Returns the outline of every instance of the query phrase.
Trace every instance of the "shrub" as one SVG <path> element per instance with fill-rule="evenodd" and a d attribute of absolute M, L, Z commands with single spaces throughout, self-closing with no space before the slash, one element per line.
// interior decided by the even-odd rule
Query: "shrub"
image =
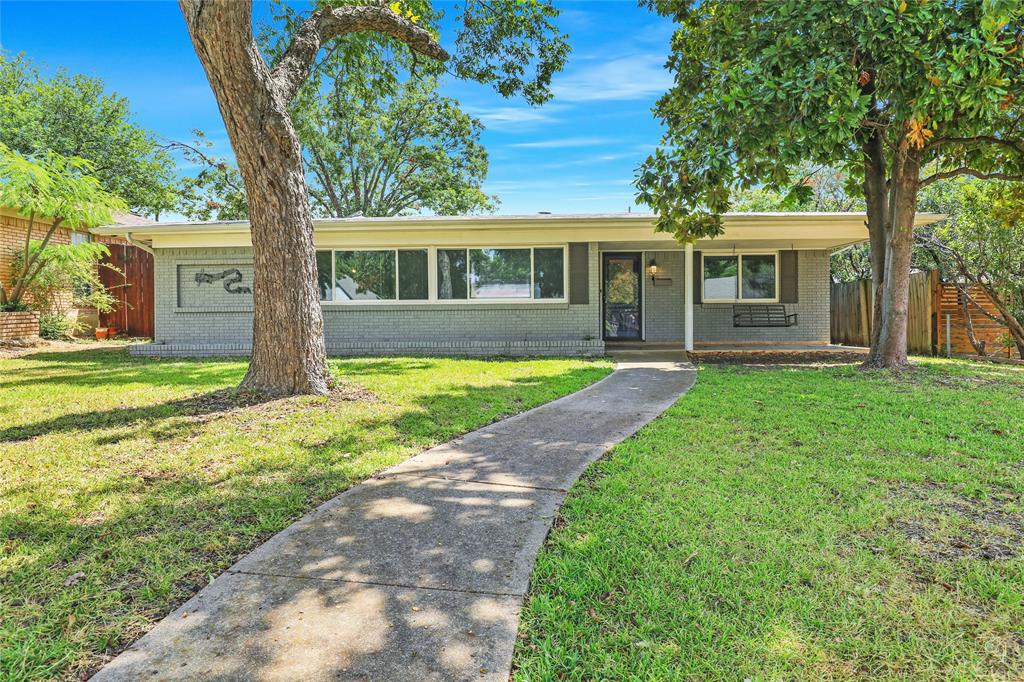
<path fill-rule="evenodd" d="M 71 318 L 64 314 L 58 313 L 44 313 L 40 315 L 39 326 L 39 333 L 40 337 L 50 340 L 64 340 L 72 338 L 82 327 L 76 320 Z"/>

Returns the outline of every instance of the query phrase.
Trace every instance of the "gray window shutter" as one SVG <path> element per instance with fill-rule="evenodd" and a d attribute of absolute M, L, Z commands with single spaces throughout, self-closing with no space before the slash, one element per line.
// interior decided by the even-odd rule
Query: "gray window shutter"
<path fill-rule="evenodd" d="M 794 250 L 780 252 L 780 302 L 794 304 L 798 303 L 798 252 Z"/>
<path fill-rule="evenodd" d="M 589 304 L 589 243 L 569 243 L 568 248 L 569 284 L 569 304 Z"/>
<path fill-rule="evenodd" d="M 693 265 L 693 299 L 695 304 L 702 304 L 702 264 L 701 251 L 694 250 L 693 255 L 694 260 Z"/>

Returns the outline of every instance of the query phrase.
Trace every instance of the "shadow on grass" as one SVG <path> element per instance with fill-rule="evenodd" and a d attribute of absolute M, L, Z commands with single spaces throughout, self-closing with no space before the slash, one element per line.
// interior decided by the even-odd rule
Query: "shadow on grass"
<path fill-rule="evenodd" d="M 384 403 L 370 414 L 348 420 L 343 412 L 335 415 L 330 403 L 310 408 L 310 420 L 328 410 L 327 436 L 311 443 L 308 430 L 284 430 L 284 441 L 253 440 L 256 449 L 231 460 L 232 453 L 207 465 L 184 460 L 182 470 L 148 470 L 145 457 L 128 463 L 112 458 L 111 470 L 64 493 L 59 510 L 46 504 L 52 482 L 45 473 L 9 492 L 15 499 L 27 495 L 33 503 L 0 516 L 0 528 L 17 563 L 6 577 L 12 608 L 5 617 L 18 626 L 7 631 L 0 647 L 24 651 L 20 669 L 42 671 L 68 666 L 47 653 L 66 646 L 79 672 L 96 669 L 103 655 L 115 652 L 139 635 L 143 625 L 167 613 L 237 558 L 317 504 L 418 451 L 587 385 L 605 374 L 605 368 L 584 366 L 547 376 L 511 377 L 492 387 L 450 385 L 412 397 L 400 407 Z M 111 443 L 141 435 L 161 442 L 190 435 L 227 411 L 217 397 L 227 393 L 221 390 L 143 407 L 78 413 L 0 429 L 0 441 L 8 442 L 57 433 L 85 432 L 114 427 L 128 429 L 108 438 Z M 397 359 L 361 362 L 330 361 L 340 376 L 396 374 L 433 368 L 432 361 Z M 74 366 L 105 377 L 104 386 L 126 371 L 152 374 L 177 363 L 129 361 L 129 369 L 96 362 L 92 352 L 58 354 L 61 364 L 71 355 Z M 68 623 L 69 613 L 90 624 L 94 633 L 87 639 L 76 638 Z M 62 581 L 80 570 L 87 574 L 80 584 L 62 586 Z M 60 375 L 49 378 L 54 390 L 74 377 Z M 110 605 L 109 594 L 118 594 L 117 605 Z"/>

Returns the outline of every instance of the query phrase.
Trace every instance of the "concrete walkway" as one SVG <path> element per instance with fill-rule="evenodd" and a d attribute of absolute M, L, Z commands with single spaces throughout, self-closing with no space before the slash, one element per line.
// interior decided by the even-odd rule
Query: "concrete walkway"
<path fill-rule="evenodd" d="M 522 599 L 527 590 L 534 560 L 567 489 L 591 462 L 661 413 L 694 384 L 695 372 L 680 352 L 625 351 L 616 355 L 617 371 L 588 388 L 431 449 L 330 500 L 243 558 L 94 676 L 96 682 L 152 680 L 475 680 L 507 682 Z"/>

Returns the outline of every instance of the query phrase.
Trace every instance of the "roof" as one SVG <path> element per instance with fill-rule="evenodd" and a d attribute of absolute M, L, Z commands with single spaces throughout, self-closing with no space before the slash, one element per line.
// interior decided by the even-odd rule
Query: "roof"
<path fill-rule="evenodd" d="M 569 214 L 537 213 L 512 215 L 465 215 L 455 216 L 417 215 L 386 217 L 326 217 L 313 219 L 314 227 L 345 226 L 374 227 L 399 226 L 410 229 L 417 225 L 432 226 L 456 224 L 467 227 L 485 228 L 492 224 L 505 224 L 545 222 L 654 222 L 658 216 L 652 213 L 615 213 Z M 249 228 L 249 220 L 201 221 L 181 221 L 159 222 L 131 214 L 117 214 L 117 224 L 94 229 L 97 234 L 124 234 L 123 226 L 148 225 L 153 229 L 138 230 L 137 233 L 192 231 L 229 231 Z M 861 212 L 731 212 L 722 215 L 726 221 L 745 220 L 757 220 L 774 221 L 783 220 L 810 221 L 824 221 L 853 218 L 866 220 L 866 214 Z M 920 226 L 944 219 L 945 215 L 934 213 L 917 213 L 915 226 Z"/>
<path fill-rule="evenodd" d="M 115 221 L 115 225 L 120 226 L 137 226 L 158 224 L 156 223 L 158 222 L 133 213 L 128 212 L 124 213 L 115 213 L 113 216 Z"/>
<path fill-rule="evenodd" d="M 562 214 L 539 213 L 526 215 L 414 216 L 382 217 L 316 218 L 313 222 L 318 246 L 327 248 L 431 244 L 492 246 L 531 243 L 535 244 L 580 241 L 643 243 L 649 248 L 678 246 L 668 234 L 655 232 L 656 215 L 647 213 Z M 736 246 L 769 248 L 773 245 L 790 244 L 792 248 L 835 248 L 867 240 L 866 214 L 862 213 L 728 213 L 723 215 L 724 234 L 712 240 L 699 240 L 698 247 L 728 248 Z M 248 221 L 210 221 L 206 222 L 163 222 L 134 226 L 120 225 L 97 228 L 92 232 L 102 235 L 130 236 L 135 240 L 149 241 L 156 248 L 170 248 L 247 246 L 251 244 Z M 917 214 L 915 225 L 922 226 L 944 218 L 939 214 Z"/>

